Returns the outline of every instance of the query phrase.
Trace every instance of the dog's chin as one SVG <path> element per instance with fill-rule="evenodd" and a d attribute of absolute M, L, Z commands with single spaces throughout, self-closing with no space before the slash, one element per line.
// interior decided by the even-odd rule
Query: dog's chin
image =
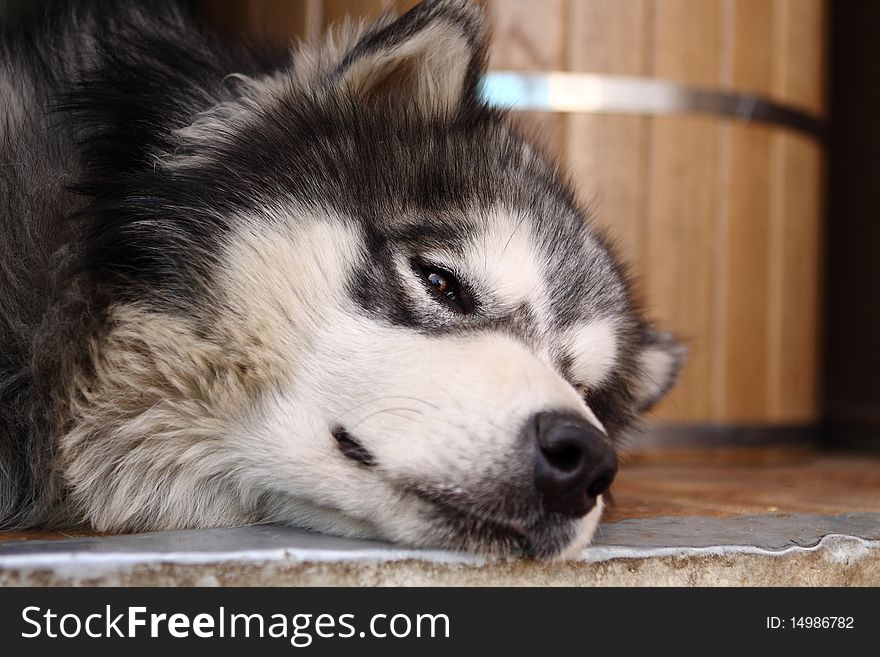
<path fill-rule="evenodd" d="M 477 516 L 441 505 L 434 508 L 432 521 L 438 529 L 431 534 L 437 539 L 437 546 L 503 557 L 530 557 L 543 560 L 568 560 L 577 558 L 589 544 L 597 527 L 603 508 L 602 498 L 598 497 L 595 505 L 585 516 L 578 518 L 557 514 L 545 514 L 530 524 L 498 518 Z"/>
<path fill-rule="evenodd" d="M 586 547 L 591 543 L 603 511 L 604 505 L 603 497 L 599 496 L 596 501 L 595 507 L 583 517 L 575 521 L 575 529 L 573 539 L 554 557 L 561 560 L 571 560 L 580 557 Z"/>

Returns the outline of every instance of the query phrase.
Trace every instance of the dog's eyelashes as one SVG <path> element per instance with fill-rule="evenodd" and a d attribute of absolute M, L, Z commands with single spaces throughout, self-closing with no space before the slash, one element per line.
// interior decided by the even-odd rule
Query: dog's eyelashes
<path fill-rule="evenodd" d="M 454 274 L 434 264 L 417 259 L 413 259 L 412 264 L 414 270 L 424 281 L 428 290 L 436 299 L 455 312 L 466 315 L 474 312 L 475 304 L 473 295 L 467 287 L 458 280 Z"/>

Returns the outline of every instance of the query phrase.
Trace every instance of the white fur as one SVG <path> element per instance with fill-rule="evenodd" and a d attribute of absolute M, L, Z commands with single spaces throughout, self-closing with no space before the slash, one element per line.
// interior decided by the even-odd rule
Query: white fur
<path fill-rule="evenodd" d="M 642 375 L 635 383 L 635 396 L 648 404 L 653 403 L 661 397 L 670 386 L 670 380 L 677 374 L 684 356 L 685 348 L 678 346 L 671 348 L 667 345 L 649 346 L 642 350 L 638 356 L 638 364 Z"/>
<path fill-rule="evenodd" d="M 547 297 L 543 271 L 540 263 L 541 255 L 535 251 L 536 241 L 531 233 L 535 218 L 511 213 L 502 208 L 497 208 L 489 213 L 489 217 L 477 235 L 473 237 L 464 255 L 465 266 L 479 288 L 486 290 L 499 305 L 499 310 L 509 311 L 524 303 L 536 314 L 540 325 L 546 324 L 546 312 L 543 306 Z"/>
<path fill-rule="evenodd" d="M 470 45 L 460 29 L 446 20 L 435 20 L 409 38 L 390 48 L 385 48 L 371 52 L 353 62 L 343 73 L 341 83 L 355 95 L 366 101 L 378 93 L 386 96 L 391 93 L 412 99 L 421 110 L 427 113 L 447 114 L 456 107 L 461 98 L 470 56 Z M 393 90 L 382 88 L 393 84 Z"/>
<path fill-rule="evenodd" d="M 617 332 L 616 321 L 612 318 L 601 318 L 570 329 L 567 336 L 568 352 L 572 356 L 571 373 L 572 379 L 579 385 L 587 389 L 600 385 L 614 368 L 617 360 Z"/>
<path fill-rule="evenodd" d="M 588 546 L 592 539 L 604 509 L 604 500 L 602 496 L 599 496 L 596 501 L 596 506 L 585 516 L 581 520 L 578 525 L 576 533 L 574 537 L 566 548 L 562 550 L 558 556 L 560 560 L 574 559 Z"/>

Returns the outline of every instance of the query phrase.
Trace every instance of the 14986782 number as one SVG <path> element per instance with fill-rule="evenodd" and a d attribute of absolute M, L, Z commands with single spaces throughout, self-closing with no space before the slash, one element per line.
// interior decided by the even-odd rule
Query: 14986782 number
<path fill-rule="evenodd" d="M 854 629 L 854 617 L 850 616 L 794 616 L 787 618 L 783 618 L 776 616 L 768 616 L 766 619 L 766 629 Z"/>

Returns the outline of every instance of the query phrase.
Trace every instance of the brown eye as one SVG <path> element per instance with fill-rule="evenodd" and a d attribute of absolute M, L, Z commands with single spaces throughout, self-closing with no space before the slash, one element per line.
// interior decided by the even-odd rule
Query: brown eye
<path fill-rule="evenodd" d="M 459 282 L 457 278 L 450 272 L 440 267 L 418 259 L 412 259 L 412 268 L 424 281 L 429 292 L 440 302 L 452 310 L 460 314 L 469 314 L 475 311 L 475 303 L 472 295 L 467 287 Z"/>
<path fill-rule="evenodd" d="M 445 277 L 437 271 L 433 271 L 427 274 L 428 283 L 438 292 L 445 295 L 450 289 L 451 286 Z"/>

